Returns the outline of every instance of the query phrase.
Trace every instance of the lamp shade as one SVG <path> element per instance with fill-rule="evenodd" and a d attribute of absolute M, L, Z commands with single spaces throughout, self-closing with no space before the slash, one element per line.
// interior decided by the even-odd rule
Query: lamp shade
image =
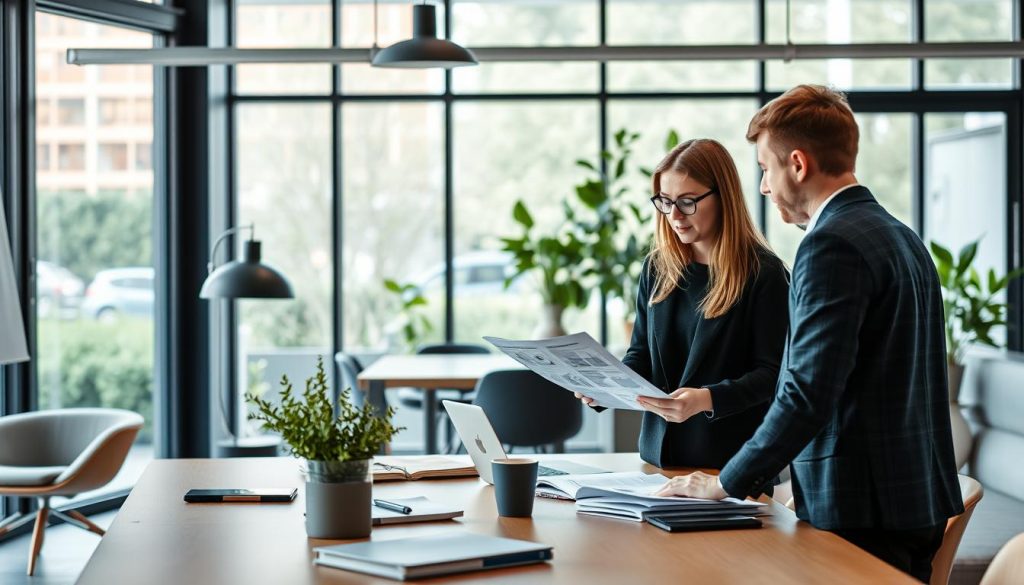
<path fill-rule="evenodd" d="M 208 276 L 200 290 L 200 297 L 205 299 L 216 298 L 293 298 L 294 294 L 290 284 L 280 272 L 260 262 L 260 241 L 249 240 L 245 242 L 242 260 L 229 262 L 219 267 Z"/>
<path fill-rule="evenodd" d="M 437 38 L 436 31 L 436 11 L 433 5 L 413 5 L 413 38 L 392 45 L 376 53 L 373 58 L 372 65 L 378 67 L 401 68 L 433 68 L 437 67 L 448 68 L 476 65 L 477 61 L 472 52 L 452 42 Z"/>

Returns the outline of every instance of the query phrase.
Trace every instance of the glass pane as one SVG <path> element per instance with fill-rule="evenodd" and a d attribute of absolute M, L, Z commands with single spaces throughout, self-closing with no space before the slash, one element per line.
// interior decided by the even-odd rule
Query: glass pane
<path fill-rule="evenodd" d="M 609 91 L 618 92 L 688 92 L 711 91 L 752 91 L 756 89 L 756 63 L 740 61 L 692 61 L 680 62 L 661 61 L 657 62 L 609 62 L 607 66 L 608 86 Z"/>
<path fill-rule="evenodd" d="M 323 355 L 330 370 L 333 311 L 331 299 L 333 262 L 331 228 L 332 169 L 331 162 L 331 113 L 329 105 L 283 104 L 244 104 L 237 107 L 237 190 L 238 224 L 254 223 L 256 237 L 262 244 L 262 260 L 280 271 L 292 285 L 296 298 L 283 300 L 239 300 L 236 305 L 239 309 L 238 354 L 244 371 L 238 372 L 241 436 L 257 433 L 255 425 L 245 420 L 242 393 L 248 391 L 273 396 L 278 392 L 281 375 L 287 373 L 300 391 L 304 380 L 312 375 L 316 356 Z"/>
<path fill-rule="evenodd" d="M 754 148 L 746 142 L 742 131 L 758 108 L 756 100 L 739 99 L 719 100 L 617 100 L 609 102 L 608 111 L 609 132 L 613 133 L 621 129 L 640 133 L 641 137 L 633 149 L 633 164 L 639 168 L 653 169 L 667 153 L 666 140 L 670 128 L 677 132 L 681 140 L 696 138 L 711 138 L 720 141 L 732 155 L 736 163 L 751 212 L 756 221 L 759 205 L 755 172 L 757 166 Z M 609 303 L 609 346 L 622 348 L 628 344 L 623 327 L 617 326 L 623 315 L 622 303 Z M 649 212 L 652 186 L 649 179 L 639 173 L 634 173 L 632 191 L 645 212 Z M 648 228 L 645 233 L 651 234 L 653 228 Z"/>
<path fill-rule="evenodd" d="M 1006 116 L 1002 113 L 975 113 L 939 114 L 925 114 L 925 207 L 925 243 L 934 240 L 957 254 L 964 245 L 974 240 L 981 239 L 974 265 L 986 283 L 988 269 L 994 269 L 998 276 L 1003 276 L 1007 268 L 1007 227 L 1006 223 L 1007 189 Z M 1005 342 L 1005 327 L 994 329 L 993 339 L 1000 343 Z M 996 296 L 1001 302 L 1006 302 L 1005 291 Z"/>
<path fill-rule="evenodd" d="M 280 48 L 329 47 L 331 43 L 331 6 L 329 0 L 237 0 L 236 5 L 236 46 L 243 48 Z M 331 66 L 324 64 L 248 64 L 236 66 L 236 90 L 240 93 L 294 94 L 311 93 L 329 93 L 331 89 Z"/>
<path fill-rule="evenodd" d="M 769 90 L 782 91 L 803 83 L 814 83 L 832 86 L 844 90 L 910 90 L 912 82 L 912 61 L 907 59 L 832 59 L 828 60 L 795 60 L 788 63 L 780 61 L 766 61 L 766 84 Z"/>
<path fill-rule="evenodd" d="M 913 227 L 912 178 L 913 143 L 912 138 L 913 114 L 856 114 L 860 130 L 860 140 L 856 174 L 859 182 L 869 188 L 878 201 L 895 217 L 906 225 Z M 771 244 L 778 254 L 791 266 L 804 233 L 799 227 L 782 222 L 777 209 L 768 201 L 767 215 L 768 219 L 767 233 Z"/>
<path fill-rule="evenodd" d="M 925 61 L 925 88 L 930 89 L 1008 89 L 1013 87 L 1013 78 L 1016 61 L 1012 59 L 934 59 Z"/>
<path fill-rule="evenodd" d="M 41 157 L 37 162 L 36 184 L 37 260 L 35 265 L 36 291 L 38 398 L 40 408 L 95 407 L 125 408 L 142 414 L 146 423 L 118 476 L 100 491 L 105 493 L 132 487 L 156 449 L 153 408 L 154 328 L 153 250 L 153 169 L 132 166 L 135 150 L 151 148 L 154 130 L 152 120 L 152 67 L 82 67 L 62 65 L 68 47 L 152 47 L 154 38 L 148 34 L 41 13 L 36 16 L 37 63 L 57 63 L 57 74 L 37 77 L 36 92 L 38 104 L 55 104 L 57 114 L 43 117 L 35 129 Z M 148 287 L 123 286 L 125 278 L 147 279 Z M 118 69 L 120 81 L 110 82 L 108 69 Z M 50 144 L 56 145 L 56 165 L 50 158 Z M 98 493 L 78 495 L 78 499 L 92 497 Z M 138 109 L 149 109 L 148 114 L 134 113 Z"/>
<path fill-rule="evenodd" d="M 598 65 L 594 63 L 562 62 L 546 63 L 485 63 L 476 66 L 453 69 L 453 88 L 455 93 L 491 93 L 594 92 L 598 92 Z"/>
<path fill-rule="evenodd" d="M 774 44 L 786 42 L 786 16 L 787 4 L 791 5 L 790 20 L 791 41 L 795 43 L 847 43 L 908 42 L 912 40 L 912 0 L 790 0 L 767 0 L 767 24 L 766 37 L 768 42 Z"/>
<path fill-rule="evenodd" d="M 366 63 L 346 63 L 341 65 L 341 92 L 348 94 L 396 94 L 421 93 L 438 94 L 444 92 L 444 72 L 440 69 L 401 69 L 375 68 Z M 341 23 L 341 39 L 343 47 L 356 47 L 365 48 L 373 45 L 375 37 L 372 23 L 375 21 L 372 2 L 361 0 L 353 2 L 347 0 L 342 4 Z M 379 47 L 386 47 L 412 37 L 412 4 L 404 2 L 381 2 L 376 20 L 378 26 L 376 41 Z M 444 5 L 436 2 L 437 28 L 439 36 L 444 37 Z"/>
<path fill-rule="evenodd" d="M 383 350 L 401 352 L 426 341 L 443 341 L 445 308 L 444 277 L 444 105 L 439 103 L 407 103 L 365 104 L 351 103 L 343 106 L 343 141 L 344 257 L 344 345 L 347 351 Z M 406 340 L 401 329 L 405 318 L 400 306 L 401 297 L 384 288 L 384 279 L 391 279 L 403 284 L 415 284 L 427 299 L 428 305 L 414 310 L 430 319 L 432 330 L 422 337 Z"/>
<path fill-rule="evenodd" d="M 512 2 L 500 2 L 472 0 L 452 0 L 453 21 L 452 26 L 454 41 L 469 47 L 597 45 L 598 41 L 598 7 L 596 0 L 564 0 L 557 2 L 546 0 L 519 0 Z"/>
<path fill-rule="evenodd" d="M 1009 41 L 1013 39 L 1013 24 L 1014 18 L 1012 0 L 928 0 L 925 4 L 925 36 L 927 41 Z"/>
<path fill-rule="evenodd" d="M 607 36 L 609 45 L 681 45 L 704 44 L 750 44 L 756 41 L 755 27 L 756 23 L 755 0 L 736 0 L 725 2 L 714 0 L 691 0 L 683 2 L 669 2 L 654 0 L 607 0 Z M 729 22 L 729 26 L 707 26 L 708 23 L 722 23 Z"/>
<path fill-rule="evenodd" d="M 566 222 L 560 200 L 575 199 L 574 185 L 585 177 L 574 161 L 580 158 L 596 159 L 598 151 L 598 110 L 596 102 L 459 102 L 454 105 L 455 262 L 460 274 L 455 275 L 455 338 L 462 342 L 479 343 L 482 335 L 529 337 L 540 323 L 542 303 L 532 275 L 518 280 L 507 292 L 495 278 L 474 281 L 473 268 L 486 268 L 492 275 L 498 266 L 510 271 L 511 258 L 500 253 L 500 237 L 519 235 L 519 227 L 512 217 L 512 208 L 521 198 L 535 218 L 535 234 L 552 234 Z M 568 332 L 586 331 L 599 338 L 598 302 L 595 294 L 586 310 L 567 311 L 563 323 Z"/>

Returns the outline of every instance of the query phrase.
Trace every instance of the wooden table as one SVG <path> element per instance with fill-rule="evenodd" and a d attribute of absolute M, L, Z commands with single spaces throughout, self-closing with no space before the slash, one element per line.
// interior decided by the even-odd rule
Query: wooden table
<path fill-rule="evenodd" d="M 457 582 L 587 585 L 606 584 L 691 583 L 699 584 L 746 583 L 911 584 L 913 579 L 840 538 L 797 521 L 789 509 L 774 503 L 762 529 L 671 534 L 646 524 L 576 515 L 572 502 L 536 499 L 533 518 L 498 518 L 492 488 L 476 478 L 378 483 L 373 487 L 376 497 L 424 496 L 465 509 L 465 517 L 452 521 L 378 527 L 371 533 L 374 541 L 457 530 L 536 541 L 554 546 L 554 560 L 544 564 L 466 574 L 445 578 Z M 312 547 L 339 542 L 307 539 L 304 527 L 304 495 L 298 460 L 276 459 L 153 460 L 127 500 L 82 573 L 78 585 L 144 584 L 151 585 L 287 585 L 357 583 L 395 583 L 384 579 L 313 565 Z M 299 487 L 299 497 L 290 504 L 184 504 L 181 496 L 191 487 Z M 565 459 L 615 470 L 659 471 L 632 454 L 550 455 L 539 459 Z"/>
<path fill-rule="evenodd" d="M 358 375 L 358 381 L 361 389 L 368 392 L 375 405 L 386 388 L 414 386 L 423 389 L 423 410 L 425 434 L 425 453 L 436 454 L 438 450 L 436 444 L 437 424 L 436 420 L 437 406 L 435 393 L 437 389 L 455 389 L 469 391 L 474 389 L 478 380 L 491 371 L 502 369 L 523 369 L 522 365 L 502 354 L 425 354 L 421 355 L 388 355 L 381 357 Z"/>

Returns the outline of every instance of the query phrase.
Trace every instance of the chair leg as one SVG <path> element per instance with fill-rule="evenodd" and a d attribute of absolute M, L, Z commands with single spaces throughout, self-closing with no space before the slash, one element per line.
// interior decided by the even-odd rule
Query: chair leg
<path fill-rule="evenodd" d="M 33 576 L 37 559 L 43 544 L 45 528 L 49 517 L 49 498 L 40 498 L 41 502 L 41 506 L 37 513 L 29 554 L 27 576 Z"/>
<path fill-rule="evenodd" d="M 16 513 L 0 522 L 0 536 L 17 529 L 35 519 L 35 515 L 27 515 L 19 513 Z"/>
<path fill-rule="evenodd" d="M 89 520 L 86 516 L 75 510 L 68 511 L 67 514 L 54 509 L 50 511 L 54 516 L 61 519 L 69 524 L 88 531 L 92 532 L 101 536 L 105 535 L 105 531 L 97 525 Z"/>
<path fill-rule="evenodd" d="M 559 454 L 565 453 L 565 443 L 563 442 L 559 442 L 554 444 L 554 447 L 553 452 Z"/>

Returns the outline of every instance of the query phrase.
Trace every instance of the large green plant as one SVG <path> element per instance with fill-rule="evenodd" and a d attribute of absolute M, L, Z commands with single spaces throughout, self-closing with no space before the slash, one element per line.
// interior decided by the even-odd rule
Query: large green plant
<path fill-rule="evenodd" d="M 601 153 L 604 164 L 599 165 L 586 160 L 578 160 L 576 164 L 590 172 L 590 176 L 575 187 L 576 195 L 586 211 L 579 213 L 567 207 L 567 216 L 577 227 L 585 244 L 584 252 L 589 261 L 585 274 L 596 280 L 597 288 L 609 298 L 622 298 L 625 304 L 627 318 L 635 311 L 635 290 L 643 260 L 649 248 L 651 238 L 647 234 L 650 216 L 638 198 L 633 196 L 630 186 L 630 160 L 635 142 L 640 138 L 640 134 L 622 129 L 615 133 L 613 147 Z"/>
<path fill-rule="evenodd" d="M 515 260 L 515 273 L 504 282 L 507 288 L 516 277 L 528 272 L 535 273 L 539 280 L 539 290 L 545 303 L 565 308 L 586 307 L 589 291 L 582 282 L 586 275 L 584 242 L 580 240 L 570 224 L 565 225 L 552 235 L 539 235 L 534 231 L 535 223 L 532 215 L 523 201 L 518 199 L 513 209 L 513 218 L 523 228 L 519 237 L 502 237 L 503 250 L 512 253 Z M 570 206 L 564 199 L 562 204 L 566 214 L 571 214 Z"/>
<path fill-rule="evenodd" d="M 344 389 L 339 400 L 339 413 L 336 417 L 321 356 L 317 361 L 316 374 L 307 380 L 301 401 L 295 396 L 293 386 L 286 376 L 282 376 L 279 406 L 252 393 L 246 393 L 246 400 L 256 406 L 257 411 L 249 413 L 248 418 L 262 422 L 265 428 L 280 434 L 293 455 L 312 461 L 343 462 L 371 459 L 402 427 L 395 427 L 391 422 L 394 412 L 392 408 L 378 416 L 369 401 L 358 409 L 349 400 L 351 389 Z"/>
<path fill-rule="evenodd" d="M 941 284 L 945 316 L 945 329 L 948 364 L 960 364 L 968 344 L 975 343 L 995 347 L 999 345 L 992 337 L 992 329 L 1006 325 L 1005 315 L 1007 304 L 997 302 L 994 297 L 1006 288 L 1010 281 L 1024 274 L 1024 270 L 1016 270 L 1000 278 L 993 269 L 988 269 L 987 278 L 982 279 L 973 265 L 980 239 L 966 244 L 955 258 L 950 250 L 934 241 L 929 242 Z"/>

